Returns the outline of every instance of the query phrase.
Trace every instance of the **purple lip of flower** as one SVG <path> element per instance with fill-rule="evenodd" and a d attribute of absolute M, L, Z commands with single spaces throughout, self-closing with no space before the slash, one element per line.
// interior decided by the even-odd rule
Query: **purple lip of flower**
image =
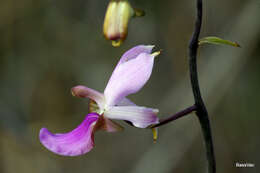
<path fill-rule="evenodd" d="M 121 126 L 109 119 L 128 120 L 135 126 L 141 128 L 145 128 L 153 124 L 157 124 L 159 121 L 156 115 L 158 113 L 158 109 L 149 108 L 138 106 L 125 97 L 129 95 L 138 92 L 143 87 L 150 77 L 152 70 L 155 56 L 159 54 L 158 52 L 151 54 L 153 46 L 149 46 L 139 45 L 129 50 L 122 56 L 114 70 L 104 91 L 104 94 L 84 86 L 77 86 L 72 88 L 72 94 L 77 97 L 88 98 L 96 102 L 98 106 L 98 110 L 97 113 L 90 113 L 86 116 L 84 121 L 75 129 L 68 133 L 60 134 L 53 134 L 45 128 L 41 128 L 39 136 L 41 143 L 48 149 L 56 154 L 68 156 L 75 156 L 84 154 L 90 151 L 94 145 L 94 132 L 101 129 L 111 132 L 122 130 Z"/>

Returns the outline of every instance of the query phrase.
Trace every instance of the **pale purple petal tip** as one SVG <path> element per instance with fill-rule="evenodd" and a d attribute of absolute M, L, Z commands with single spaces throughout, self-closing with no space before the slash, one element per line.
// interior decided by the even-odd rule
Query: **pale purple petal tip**
<path fill-rule="evenodd" d="M 144 53 L 150 54 L 151 53 L 154 46 L 155 45 L 140 45 L 136 46 L 132 48 L 123 54 L 117 65 L 117 66 L 126 61 L 128 61 L 132 59 L 137 57 L 139 54 Z"/>
<path fill-rule="evenodd" d="M 120 64 L 114 71 L 108 83 L 104 92 L 105 98 L 106 98 L 106 102 L 109 106 L 113 106 L 115 105 L 125 97 L 130 94 L 136 93 L 137 92 L 143 87 L 150 77 L 152 71 L 154 60 L 154 56 L 151 55 L 146 53 L 142 53 L 137 56 L 137 57 Z"/>
<path fill-rule="evenodd" d="M 94 127 L 99 118 L 99 115 L 95 113 L 91 113 L 86 116 L 86 117 L 84 121 L 75 129 L 68 133 L 58 134 L 52 134 L 48 129 L 44 128 L 41 129 L 39 135 L 40 142 L 49 150 L 57 154 L 67 156 L 76 156 L 84 154 L 90 151 L 94 146 Z"/>
<path fill-rule="evenodd" d="M 105 112 L 104 115 L 109 118 L 112 119 L 126 120 L 132 122 L 134 126 L 141 128 L 145 128 L 151 125 L 159 123 L 159 120 L 157 116 L 158 110 L 159 109 L 155 109 L 137 106 L 115 106 Z"/>

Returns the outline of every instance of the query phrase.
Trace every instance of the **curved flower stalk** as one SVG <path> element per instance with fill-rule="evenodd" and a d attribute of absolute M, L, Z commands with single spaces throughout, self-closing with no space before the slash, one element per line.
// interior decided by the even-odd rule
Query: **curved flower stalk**
<path fill-rule="evenodd" d="M 131 122 L 135 127 L 142 128 L 146 128 L 158 123 L 160 122 L 156 114 L 158 113 L 158 109 L 149 108 L 141 106 L 138 106 L 126 98 L 128 95 L 136 93 L 143 87 L 150 77 L 153 67 L 154 59 L 160 52 L 151 53 L 153 46 L 147 46 L 141 45 L 133 48 L 128 51 L 123 55 L 115 68 L 103 94 L 97 91 L 84 86 L 77 86 L 72 88 L 72 94 L 78 97 L 91 99 L 90 106 L 90 113 L 86 116 L 84 121 L 75 129 L 68 133 L 60 134 L 53 134 L 45 128 L 41 128 L 39 136 L 41 143 L 48 149 L 56 154 L 68 156 L 75 156 L 84 154 L 90 151 L 94 146 L 94 133 L 98 130 L 102 129 L 109 132 L 113 132 L 122 130 L 122 127 L 118 124 L 112 121 L 111 119 L 124 120 Z"/>

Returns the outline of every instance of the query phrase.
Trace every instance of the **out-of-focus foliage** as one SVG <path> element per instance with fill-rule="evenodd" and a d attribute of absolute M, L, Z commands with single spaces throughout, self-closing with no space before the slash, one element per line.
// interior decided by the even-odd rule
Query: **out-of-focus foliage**
<path fill-rule="evenodd" d="M 98 173 L 134 173 L 203 172 L 206 168 L 205 153 L 201 134 L 196 116 L 188 116 L 159 129 L 159 137 L 156 144 L 153 143 L 151 131 L 134 128 L 122 122 L 121 124 L 126 127 L 124 132 L 111 134 L 101 132 L 97 134 L 95 139 L 96 147 L 86 155 L 78 157 L 64 157 L 58 156 L 46 150 L 40 143 L 38 139 L 39 129 L 44 126 L 54 132 L 60 132 L 75 128 L 84 118 L 88 108 L 86 99 L 79 99 L 71 96 L 70 88 L 76 85 L 82 84 L 102 91 L 116 63 L 124 51 L 138 44 L 153 44 L 164 51 L 156 61 L 152 77 L 145 87 L 136 95 L 130 97 L 138 104 L 160 108 L 159 117 L 165 117 L 193 104 L 188 74 L 187 47 L 193 28 L 195 13 L 195 1 L 175 1 L 171 0 L 161 1 L 130 1 L 134 5 L 146 10 L 146 16 L 131 21 L 129 25 L 129 36 L 121 47 L 113 48 L 110 43 L 104 39 L 102 32 L 103 21 L 108 0 L 82 0 L 72 1 L 50 0 L 0 0 L 0 165 L 0 173 L 55 173 L 87 172 Z M 216 155 L 218 172 L 225 173 L 259 172 L 260 159 L 258 150 L 260 142 L 259 133 L 260 110 L 258 109 L 260 100 L 260 67 L 260 43 L 260 3 L 256 0 L 220 0 L 218 1 L 205 1 L 203 25 L 201 38 L 211 35 L 215 35 L 228 40 L 234 40 L 241 44 L 241 49 L 229 47 L 211 45 L 201 47 L 199 53 L 199 71 L 202 94 L 208 107 L 211 118 Z M 254 163 L 256 167 L 243 169 L 234 167 L 236 162 L 245 162 Z"/>

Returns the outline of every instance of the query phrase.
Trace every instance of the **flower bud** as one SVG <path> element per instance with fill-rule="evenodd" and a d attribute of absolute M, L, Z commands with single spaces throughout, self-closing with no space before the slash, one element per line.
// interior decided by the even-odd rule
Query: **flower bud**
<path fill-rule="evenodd" d="M 135 10 L 131 7 L 130 3 L 126 0 L 110 0 L 110 2 L 107 8 L 107 9 L 104 21 L 103 30 L 105 36 L 107 40 L 112 40 L 112 45 L 116 47 L 121 45 L 121 44 L 125 39 L 127 35 L 127 33 L 128 23 L 131 17 L 138 16 L 142 16 L 143 14 L 141 10 Z"/>

